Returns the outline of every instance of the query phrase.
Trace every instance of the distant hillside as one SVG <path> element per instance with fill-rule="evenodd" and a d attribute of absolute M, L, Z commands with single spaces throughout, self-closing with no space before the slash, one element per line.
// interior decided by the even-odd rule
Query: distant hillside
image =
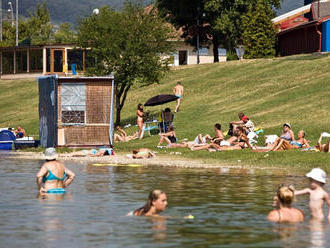
<path fill-rule="evenodd" d="M 38 3 L 46 2 L 51 14 L 51 21 L 54 23 L 61 23 L 65 22 L 76 23 L 78 19 L 88 15 L 92 13 L 93 9 L 98 8 L 105 5 L 111 6 L 111 7 L 116 9 L 122 7 L 123 0 L 45 0 L 47 1 L 39 0 L 25 0 L 23 1 L 19 1 L 19 14 L 23 16 L 28 16 L 30 11 L 34 11 Z M 7 1 L 3 1 L 3 8 L 6 8 Z"/>
<path fill-rule="evenodd" d="M 121 7 L 124 0 L 46 0 L 49 9 L 51 14 L 51 21 L 54 23 L 58 23 L 69 22 L 75 24 L 78 19 L 88 15 L 92 12 L 94 8 L 99 8 L 105 5 L 111 6 L 113 8 L 117 9 Z M 30 11 L 34 11 L 38 3 L 44 2 L 44 0 L 26 0 L 22 1 L 19 1 L 19 14 L 23 16 L 28 16 Z M 299 7 L 303 5 L 304 0 L 284 0 L 282 4 L 282 8 L 277 11 L 278 15 L 282 14 Z M 1 0 L 4 11 L 9 7 L 7 0 Z M 151 2 L 150 0 L 145 0 L 146 3 Z M 14 5 L 16 1 L 12 1 Z"/>
<path fill-rule="evenodd" d="M 300 7 L 304 5 L 304 0 L 284 0 L 281 5 L 281 9 L 276 12 L 278 13 L 276 14 L 281 15 L 285 13 Z"/>

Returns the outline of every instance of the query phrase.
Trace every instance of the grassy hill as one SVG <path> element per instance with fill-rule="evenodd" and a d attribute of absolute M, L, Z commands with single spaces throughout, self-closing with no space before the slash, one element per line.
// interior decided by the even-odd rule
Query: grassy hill
<path fill-rule="evenodd" d="M 161 93 L 170 93 L 177 80 L 181 80 L 185 88 L 185 96 L 183 100 L 182 111 L 175 115 L 176 132 L 180 139 L 186 138 L 191 140 L 199 133 L 208 133 L 213 134 L 213 126 L 217 121 L 223 125 L 223 129 L 227 130 L 229 121 L 236 120 L 238 112 L 244 112 L 259 126 L 263 128 L 266 134 L 280 134 L 283 123 L 290 122 L 295 132 L 303 129 L 307 132 L 307 137 L 314 145 L 322 131 L 330 131 L 330 119 L 329 115 L 330 103 L 330 73 L 329 69 L 330 61 L 330 55 L 305 55 L 271 59 L 239 61 L 216 64 L 182 67 L 172 71 L 158 84 L 143 88 L 133 89 L 128 96 L 122 118 L 124 124 L 135 124 L 136 104 L 145 102 L 148 98 Z M 0 126 L 14 126 L 20 123 L 25 127 L 30 134 L 38 134 L 37 85 L 34 81 L 2 81 L 0 83 Z M 197 152 L 191 152 L 184 149 L 179 149 L 184 157 L 215 161 L 230 164 L 242 163 L 247 164 L 296 166 L 323 166 L 330 165 L 330 159 L 329 154 L 312 153 L 299 151 L 270 153 L 267 158 L 262 154 L 245 151 L 209 153 L 205 151 Z M 158 135 L 138 141 L 116 145 L 119 151 L 127 152 L 134 148 L 143 147 L 149 147 L 155 149 L 158 141 Z M 161 107 L 148 107 L 152 114 L 157 114 Z M 170 106 L 173 110 L 176 103 L 170 103 L 162 107 Z M 129 134 L 134 132 L 137 127 L 128 129 Z M 259 140 L 259 145 L 263 145 L 263 136 Z M 160 153 L 168 153 L 172 151 L 159 150 Z"/>

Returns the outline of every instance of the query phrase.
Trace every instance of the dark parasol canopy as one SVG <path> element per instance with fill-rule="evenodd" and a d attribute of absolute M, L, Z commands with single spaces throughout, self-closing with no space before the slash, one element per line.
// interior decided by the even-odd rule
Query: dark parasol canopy
<path fill-rule="evenodd" d="M 146 106 L 155 106 L 160 105 L 177 100 L 178 98 L 177 96 L 168 94 L 161 94 L 163 95 L 158 95 L 151 98 L 143 105 Z"/>

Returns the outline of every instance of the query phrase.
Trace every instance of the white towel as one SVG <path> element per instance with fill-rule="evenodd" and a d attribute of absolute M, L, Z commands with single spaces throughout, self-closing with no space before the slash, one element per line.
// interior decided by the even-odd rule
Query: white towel
<path fill-rule="evenodd" d="M 266 140 L 265 143 L 268 144 L 274 144 L 276 140 L 278 137 L 277 135 L 267 135 L 265 136 Z"/>
<path fill-rule="evenodd" d="M 323 137 L 325 137 L 330 138 L 330 133 L 324 132 L 320 135 Z"/>

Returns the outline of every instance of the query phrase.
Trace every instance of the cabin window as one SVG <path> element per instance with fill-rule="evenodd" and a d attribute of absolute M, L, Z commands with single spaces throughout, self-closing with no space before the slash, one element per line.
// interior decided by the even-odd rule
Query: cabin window
<path fill-rule="evenodd" d="M 61 83 L 61 120 L 62 124 L 67 125 L 82 125 L 86 123 L 86 87 L 85 83 Z"/>
<path fill-rule="evenodd" d="M 35 72 L 33 71 L 38 72 L 43 70 L 43 50 L 41 49 L 32 49 L 34 50 L 30 50 L 30 56 L 29 54 L 30 64 L 30 71 Z"/>
<path fill-rule="evenodd" d="M 83 51 L 81 50 L 75 49 L 71 49 L 73 50 L 68 50 L 68 70 L 72 71 L 72 64 L 76 64 L 76 70 L 81 71 L 83 71 Z"/>

